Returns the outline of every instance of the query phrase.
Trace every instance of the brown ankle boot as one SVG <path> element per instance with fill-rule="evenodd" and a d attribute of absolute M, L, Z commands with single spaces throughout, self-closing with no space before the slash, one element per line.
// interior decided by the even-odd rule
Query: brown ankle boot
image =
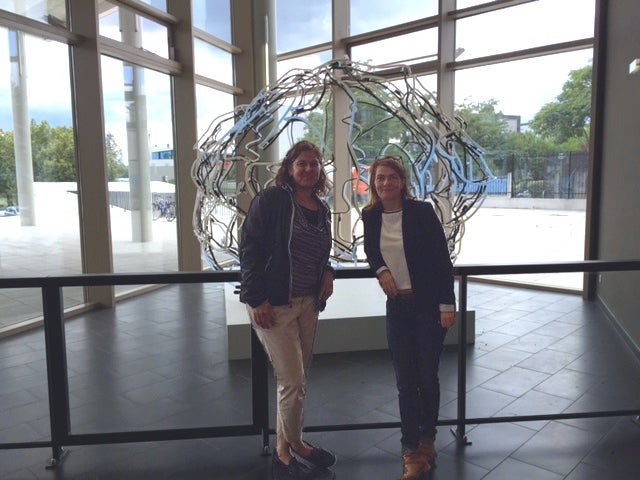
<path fill-rule="evenodd" d="M 418 451 L 422 456 L 425 462 L 431 467 L 434 465 L 436 457 L 438 455 L 434 445 L 434 441 L 432 439 L 422 438 L 420 440 L 419 447 Z"/>
<path fill-rule="evenodd" d="M 430 466 L 425 460 L 422 454 L 418 451 L 414 452 L 407 452 L 402 455 L 403 461 L 403 474 L 400 480 L 416 480 L 423 479 L 425 473 L 429 470 Z"/>

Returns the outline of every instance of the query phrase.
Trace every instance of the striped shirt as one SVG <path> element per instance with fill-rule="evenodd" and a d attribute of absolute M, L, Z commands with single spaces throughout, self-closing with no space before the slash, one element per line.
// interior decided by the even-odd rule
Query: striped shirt
<path fill-rule="evenodd" d="M 292 237 L 290 246 L 292 267 L 292 297 L 318 295 L 318 281 L 324 266 L 323 261 L 327 251 L 331 245 L 330 232 L 327 231 L 325 220 L 321 214 L 322 210 L 314 211 L 300 206 L 295 203 Z"/>

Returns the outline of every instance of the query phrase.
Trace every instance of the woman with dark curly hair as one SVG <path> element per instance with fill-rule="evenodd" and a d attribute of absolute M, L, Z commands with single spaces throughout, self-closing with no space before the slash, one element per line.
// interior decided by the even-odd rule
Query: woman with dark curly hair
<path fill-rule="evenodd" d="M 240 251 L 241 279 L 240 300 L 247 305 L 252 325 L 272 364 L 277 380 L 277 427 L 276 446 L 273 453 L 273 472 L 275 478 L 304 478 L 309 472 L 305 465 L 297 460 L 296 456 L 311 465 L 325 468 L 334 465 L 337 459 L 333 453 L 302 441 L 303 413 L 303 402 L 306 392 L 306 372 L 310 364 L 319 312 L 333 291 L 334 272 L 328 262 L 332 242 L 330 209 L 318 195 L 326 190 L 327 182 L 319 149 L 309 141 L 301 141 L 292 146 L 285 156 L 275 178 L 275 186 L 267 188 L 254 198 L 242 227 Z"/>

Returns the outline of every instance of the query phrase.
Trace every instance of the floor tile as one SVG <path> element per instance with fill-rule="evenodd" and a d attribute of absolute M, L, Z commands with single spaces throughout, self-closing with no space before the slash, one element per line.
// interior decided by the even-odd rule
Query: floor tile
<path fill-rule="evenodd" d="M 229 361 L 226 356 L 226 333 L 221 285 L 177 285 L 119 303 L 115 309 L 93 311 L 66 322 L 72 433 L 158 428 L 247 425 L 251 423 L 251 361 Z M 477 312 L 477 339 L 467 350 L 466 418 L 543 413 L 586 412 L 619 408 L 640 408 L 640 364 L 595 304 L 583 302 L 578 296 L 493 285 L 470 283 L 469 302 Z M 459 447 L 449 425 L 440 425 L 435 443 L 440 455 L 429 480 L 521 478 L 526 480 L 610 478 L 636 480 L 640 429 L 630 418 L 601 417 L 561 420 L 466 425 L 465 431 L 472 445 Z M 263 455 L 260 435 L 111 445 L 73 446 L 62 467 L 52 471 L 44 468 L 50 449 L 0 450 L 0 478 L 33 480 L 178 479 L 262 480 L 270 478 L 271 457 Z M 315 355 L 309 376 L 304 423 L 322 430 L 322 426 L 399 421 L 395 376 L 387 351 Z M 42 330 L 36 330 L 0 340 L 0 442 L 49 438 L 48 400 Z M 306 439 L 336 451 L 340 460 L 332 470 L 340 480 L 399 478 L 401 468 L 399 428 L 306 432 Z M 446 347 L 441 360 L 441 421 L 457 417 L 458 363 L 457 346 Z M 270 425 L 275 425 L 275 382 L 270 367 L 268 376 Z"/>
<path fill-rule="evenodd" d="M 569 474 L 582 459 L 596 444 L 600 440 L 601 435 L 556 422 L 551 422 L 516 451 L 511 457 L 516 460 L 565 476 Z"/>
<path fill-rule="evenodd" d="M 538 480 L 560 480 L 564 478 L 563 476 L 523 462 L 514 459 L 508 458 L 497 467 L 490 472 L 487 476 L 483 477 L 483 480 L 495 480 L 518 479 L 525 479 L 534 478 Z"/>

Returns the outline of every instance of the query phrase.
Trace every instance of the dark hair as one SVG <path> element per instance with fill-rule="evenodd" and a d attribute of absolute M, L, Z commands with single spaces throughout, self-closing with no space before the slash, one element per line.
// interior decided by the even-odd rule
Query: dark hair
<path fill-rule="evenodd" d="M 288 185 L 294 188 L 295 184 L 293 179 L 289 173 L 289 168 L 298 157 L 305 151 L 309 151 L 314 153 L 321 165 L 320 172 L 320 177 L 314 188 L 315 193 L 324 193 L 327 188 L 327 178 L 323 166 L 323 158 L 320 149 L 312 143 L 306 140 L 302 140 L 294 144 L 287 152 L 275 176 L 275 183 L 279 186 Z"/>
<path fill-rule="evenodd" d="M 400 178 L 403 181 L 404 185 L 401 192 L 401 196 L 403 200 L 409 197 L 408 188 L 408 177 L 406 169 L 401 158 L 394 156 L 385 156 L 376 159 L 369 168 L 369 185 L 370 199 L 365 208 L 370 208 L 377 204 L 380 200 L 375 187 L 375 179 L 378 167 L 384 166 L 391 168 Z"/>

